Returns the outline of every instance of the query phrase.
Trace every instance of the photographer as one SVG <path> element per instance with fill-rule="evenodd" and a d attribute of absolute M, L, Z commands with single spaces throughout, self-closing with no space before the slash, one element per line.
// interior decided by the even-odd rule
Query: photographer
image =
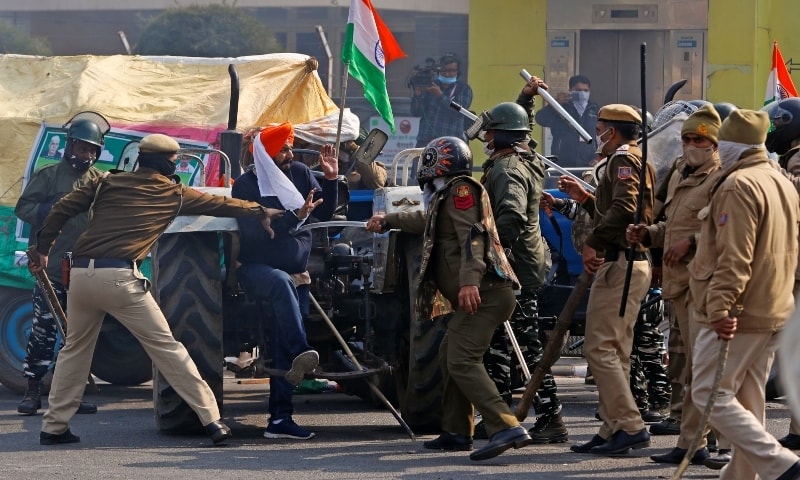
<path fill-rule="evenodd" d="M 459 79 L 461 62 L 455 54 L 448 53 L 441 57 L 439 65 L 430 62 L 423 68 L 415 67 L 415 71 L 410 81 L 410 85 L 413 89 L 411 108 L 412 115 L 420 117 L 419 131 L 416 144 L 417 148 L 426 146 L 432 139 L 443 136 L 452 136 L 465 140 L 464 133 L 465 126 L 464 117 L 449 106 L 451 100 L 468 109 L 472 102 L 473 94 L 471 87 L 465 82 Z"/>

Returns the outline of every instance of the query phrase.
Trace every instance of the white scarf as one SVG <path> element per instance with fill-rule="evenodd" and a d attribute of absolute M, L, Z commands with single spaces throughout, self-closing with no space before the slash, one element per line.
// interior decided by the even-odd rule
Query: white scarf
<path fill-rule="evenodd" d="M 744 152 L 751 149 L 758 148 L 765 149 L 764 144 L 754 144 L 752 145 L 722 140 L 718 143 L 718 151 L 722 167 L 725 168 L 729 167 L 738 161 Z"/>
<path fill-rule="evenodd" d="M 276 196 L 285 209 L 290 210 L 295 210 L 300 208 L 304 205 L 305 200 L 295 186 L 284 172 L 277 166 L 272 158 L 266 151 L 258 135 L 254 138 L 254 161 L 259 190 L 262 197 Z"/>

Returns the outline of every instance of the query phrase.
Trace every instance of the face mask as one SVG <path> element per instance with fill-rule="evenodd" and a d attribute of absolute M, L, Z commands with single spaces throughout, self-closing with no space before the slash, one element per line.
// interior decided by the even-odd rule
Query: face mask
<path fill-rule="evenodd" d="M 138 161 L 139 165 L 143 167 L 151 168 L 157 171 L 162 175 L 166 176 L 170 176 L 174 174 L 176 169 L 176 164 L 167 157 L 161 155 L 153 156 L 144 156 L 140 154 Z"/>
<path fill-rule="evenodd" d="M 605 141 L 600 140 L 602 139 L 600 138 L 611 130 L 609 128 L 599 135 L 596 135 L 596 149 L 595 153 L 599 155 L 603 153 L 603 149 L 610 139 Z"/>
<path fill-rule="evenodd" d="M 692 145 L 688 145 L 683 148 L 683 157 L 688 165 L 693 168 L 703 165 L 713 157 L 714 151 L 713 147 L 696 147 Z"/>
<path fill-rule="evenodd" d="M 588 103 L 590 92 L 588 91 L 571 91 L 570 93 L 572 101 L 575 103 L 584 104 Z"/>
<path fill-rule="evenodd" d="M 490 142 L 487 142 L 483 144 L 483 150 L 484 154 L 488 157 L 492 156 L 495 150 L 494 148 L 489 148 Z"/>
<path fill-rule="evenodd" d="M 74 155 L 72 155 L 68 160 L 69 164 L 79 172 L 84 172 L 88 170 L 90 166 L 94 163 L 94 159 L 81 159 Z"/>
<path fill-rule="evenodd" d="M 438 78 L 439 83 L 446 85 L 450 85 L 456 83 L 457 79 L 457 77 L 446 77 L 442 75 L 439 75 Z"/>

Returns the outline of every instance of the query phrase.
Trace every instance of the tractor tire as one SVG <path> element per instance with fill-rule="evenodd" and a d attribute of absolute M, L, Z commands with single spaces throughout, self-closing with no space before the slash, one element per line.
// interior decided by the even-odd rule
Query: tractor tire
<path fill-rule="evenodd" d="M 135 386 L 151 380 L 153 373 L 152 362 L 142 346 L 134 336 L 112 316 L 106 314 L 96 345 L 92 361 L 91 372 L 98 378 L 111 384 L 125 386 Z"/>
<path fill-rule="evenodd" d="M 31 290 L 12 288 L 0 287 L 0 383 L 17 394 L 23 394 L 27 389 L 27 380 L 23 377 L 22 368 L 26 353 L 28 337 L 32 328 L 33 310 L 31 296 Z"/>
<path fill-rule="evenodd" d="M 212 390 L 221 409 L 223 389 L 223 362 L 222 285 L 220 265 L 220 244 L 217 232 L 195 232 L 163 235 L 152 250 L 153 291 L 176 339 L 185 346 L 203 378 Z M 175 391 L 161 373 L 154 366 L 153 391 L 156 423 L 160 431 L 171 433 L 196 433 L 202 431 L 202 426 L 197 416 L 189 406 Z"/>
<path fill-rule="evenodd" d="M 439 432 L 441 427 L 442 373 L 439 363 L 439 347 L 446 332 L 447 315 L 424 321 L 417 319 L 414 312 L 416 297 L 416 279 L 419 274 L 421 258 L 421 240 L 417 238 L 405 243 L 404 259 L 409 310 L 409 335 L 407 340 L 399 337 L 400 342 L 408 341 L 407 366 L 398 369 L 399 377 L 405 375 L 404 387 L 400 385 L 400 410 L 403 418 L 412 429 L 419 432 Z"/>

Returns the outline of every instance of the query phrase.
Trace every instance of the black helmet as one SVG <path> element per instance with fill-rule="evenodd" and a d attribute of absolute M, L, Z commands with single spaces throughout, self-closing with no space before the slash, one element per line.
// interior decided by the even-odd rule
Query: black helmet
<path fill-rule="evenodd" d="M 793 97 L 781 100 L 769 110 L 769 114 L 773 129 L 768 133 L 765 144 L 769 151 L 782 155 L 791 148 L 791 144 L 793 140 L 800 139 L 800 98 Z"/>
<path fill-rule="evenodd" d="M 448 136 L 437 138 L 428 143 L 423 151 L 417 174 L 418 183 L 422 189 L 425 183 L 436 178 L 471 174 L 472 154 L 466 142 L 456 137 Z"/>
<path fill-rule="evenodd" d="M 727 102 L 721 102 L 719 103 L 714 103 L 713 106 L 718 113 L 722 121 L 729 116 L 732 111 L 739 109 L 737 106 L 731 103 Z"/>
<path fill-rule="evenodd" d="M 98 147 L 102 147 L 104 143 L 104 135 L 99 126 L 90 120 L 86 119 L 79 119 L 70 123 L 67 132 L 67 139 L 80 140 L 89 143 Z"/>
<path fill-rule="evenodd" d="M 510 102 L 503 102 L 492 108 L 488 113 L 490 118 L 483 130 L 529 131 L 530 131 L 529 116 L 523 107 L 516 103 Z"/>

